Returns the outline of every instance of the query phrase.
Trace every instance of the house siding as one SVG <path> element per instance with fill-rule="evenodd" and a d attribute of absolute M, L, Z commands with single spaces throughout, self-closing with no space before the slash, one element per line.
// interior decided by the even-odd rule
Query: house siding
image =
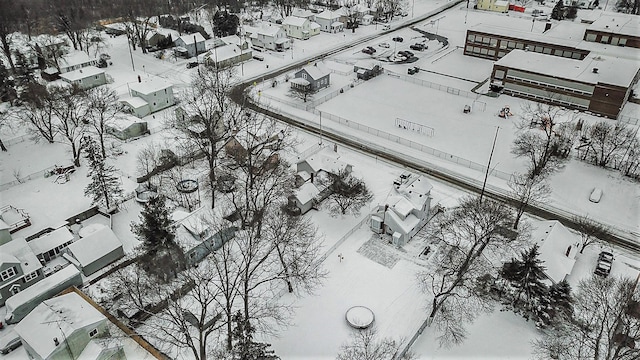
<path fill-rule="evenodd" d="M 143 94 L 131 89 L 132 96 L 137 96 L 145 100 L 148 104 L 149 109 L 149 113 L 153 113 L 163 109 L 174 105 L 175 103 L 172 86 L 149 94 Z"/>

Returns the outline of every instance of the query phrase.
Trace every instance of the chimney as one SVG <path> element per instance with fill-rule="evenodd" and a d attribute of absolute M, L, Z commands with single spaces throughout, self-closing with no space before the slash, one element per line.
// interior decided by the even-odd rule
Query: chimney
<path fill-rule="evenodd" d="M 593 68 L 592 71 L 592 73 L 597 74 L 599 69 L 597 68 Z"/>
<path fill-rule="evenodd" d="M 59 345 L 59 341 L 57 337 L 54 337 L 53 340 L 55 346 L 58 346 Z"/>

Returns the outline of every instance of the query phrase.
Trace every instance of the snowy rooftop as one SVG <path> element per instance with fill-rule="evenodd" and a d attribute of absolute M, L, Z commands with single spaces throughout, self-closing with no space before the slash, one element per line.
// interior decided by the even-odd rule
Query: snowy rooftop
<path fill-rule="evenodd" d="M 316 63 L 315 65 L 311 65 L 303 67 L 303 71 L 304 69 L 312 78 L 316 80 L 330 74 L 330 71 L 325 67 L 323 63 Z"/>
<path fill-rule="evenodd" d="M 256 27 L 246 26 L 244 28 L 247 33 L 254 34 L 260 34 L 266 36 L 273 36 L 277 34 L 281 29 L 281 27 L 277 25 L 274 25 L 269 23 L 265 25 L 264 24 L 260 27 Z"/>
<path fill-rule="evenodd" d="M 67 265 L 66 267 L 43 279 L 31 286 L 23 290 L 7 299 L 5 305 L 7 309 L 7 313 L 11 312 L 19 306 L 33 299 L 47 289 L 51 289 L 55 286 L 66 282 L 75 277 L 80 276 L 80 271 L 75 266 Z"/>
<path fill-rule="evenodd" d="M 617 13 L 603 12 L 598 19 L 588 26 L 588 30 L 613 33 L 614 34 L 627 35 L 636 37 L 640 37 L 640 18 L 636 15 Z"/>
<path fill-rule="evenodd" d="M 316 185 L 312 183 L 308 182 L 299 187 L 296 192 L 296 196 L 300 203 L 304 204 L 316 197 L 320 192 Z"/>
<path fill-rule="evenodd" d="M 180 39 L 187 45 L 193 44 L 197 42 L 197 43 L 204 42 L 205 38 L 198 32 L 195 33 L 181 36 Z"/>
<path fill-rule="evenodd" d="M 71 232 L 67 227 L 61 227 L 51 232 L 32 240 L 27 243 L 31 248 L 35 254 L 41 254 L 53 249 L 74 239 L 74 236 Z"/>
<path fill-rule="evenodd" d="M 404 217 L 405 217 L 411 213 L 411 212 L 414 208 L 413 204 L 407 199 L 404 197 L 398 196 L 394 196 L 390 202 L 392 204 L 391 207 L 400 215 Z"/>
<path fill-rule="evenodd" d="M 97 60 L 94 58 L 90 58 L 85 52 L 79 51 L 71 52 L 60 59 L 60 67 L 69 67 L 78 65 Z"/>
<path fill-rule="evenodd" d="M 542 34 L 515 30 L 511 28 L 481 23 L 477 25 L 470 27 L 469 30 L 490 34 L 513 38 L 516 38 L 530 41 L 544 43 L 559 45 L 570 47 L 577 48 L 582 39 L 578 39 L 572 40 L 564 38 L 550 36 L 547 34 Z"/>
<path fill-rule="evenodd" d="M 144 80 L 141 82 L 134 83 L 130 85 L 130 89 L 139 93 L 146 95 L 172 87 L 172 84 L 160 78 L 150 78 Z"/>
<path fill-rule="evenodd" d="M 379 62 L 371 60 L 359 60 L 353 65 L 356 67 L 363 69 L 373 70 L 376 65 L 379 65 Z"/>
<path fill-rule="evenodd" d="M 214 61 L 218 62 L 228 60 L 240 55 L 243 53 L 251 52 L 251 50 L 241 50 L 239 46 L 235 44 L 228 44 L 226 45 L 220 46 L 208 51 L 203 57 L 208 58 Z"/>
<path fill-rule="evenodd" d="M 636 61 L 611 57 L 600 55 L 595 56 L 591 55 L 582 60 L 571 59 L 520 50 L 513 50 L 495 63 L 495 64 L 526 71 L 541 74 L 593 84 L 602 83 L 624 87 L 629 87 L 635 76 L 640 68 L 640 63 Z M 596 73 L 592 72 L 594 68 L 598 69 Z"/>
<path fill-rule="evenodd" d="M 129 97 L 122 99 L 121 98 L 121 102 L 128 104 L 131 107 L 135 109 L 142 108 L 140 107 L 148 106 L 148 102 L 141 98 L 136 96 L 132 96 L 134 97 Z"/>
<path fill-rule="evenodd" d="M 29 274 L 41 268 L 42 266 L 40 262 L 24 238 L 14 238 L 14 239 L 0 246 L 0 264 L 5 263 L 20 263 L 24 274 Z"/>
<path fill-rule="evenodd" d="M 294 8 L 292 12 L 292 16 L 300 17 L 303 18 L 307 18 L 313 16 L 314 14 L 312 11 L 305 9 Z"/>
<path fill-rule="evenodd" d="M 106 124 L 110 128 L 122 131 L 127 129 L 132 125 L 138 123 L 146 123 L 145 121 L 141 121 L 141 119 L 135 116 L 128 114 L 123 114 L 114 118 Z M 136 97 L 134 98 L 139 99 L 146 104 L 148 104 L 143 99 Z"/>
<path fill-rule="evenodd" d="M 292 16 L 287 16 L 283 21 L 283 25 L 288 25 L 301 27 L 302 26 L 309 20 L 307 19 L 302 17 Z"/>
<path fill-rule="evenodd" d="M 577 245 L 578 240 L 575 235 L 568 231 L 561 223 L 555 220 L 543 221 L 537 224 L 537 228 L 532 233 L 531 238 L 533 242 L 539 245 L 540 260 L 544 261 L 545 273 L 550 279 L 557 283 L 563 280 L 567 274 L 571 273 L 575 260 L 575 256 L 578 250 Z M 565 255 L 570 248 L 569 256 Z"/>
<path fill-rule="evenodd" d="M 339 13 L 328 10 L 326 10 L 316 15 L 316 19 L 334 20 L 340 17 L 340 15 Z"/>
<path fill-rule="evenodd" d="M 69 250 L 82 266 L 88 265 L 114 250 L 122 246 L 121 242 L 110 228 L 105 227 L 67 246 Z"/>
<path fill-rule="evenodd" d="M 65 336 L 69 336 L 75 331 L 91 325 L 106 321 L 106 317 L 86 301 L 79 294 L 72 292 L 45 301 L 29 313 L 14 329 L 26 343 L 39 355 L 43 358 L 48 358 L 57 347 L 52 339 L 57 338 L 62 341 Z"/>
<path fill-rule="evenodd" d="M 307 162 L 314 172 L 322 170 L 326 171 L 330 173 L 338 173 L 342 169 L 349 165 L 344 162 L 338 159 L 341 157 L 338 153 L 325 149 L 311 156 L 306 159 L 301 161 Z"/>
<path fill-rule="evenodd" d="M 411 202 L 416 209 L 422 209 L 424 204 L 428 200 L 430 192 L 433 186 L 424 176 L 418 176 L 412 173 L 412 175 L 407 181 L 407 182 L 401 185 L 397 189 L 397 191 Z"/>
<path fill-rule="evenodd" d="M 64 73 L 60 75 L 61 78 L 71 82 L 102 74 L 105 72 L 101 69 L 94 66 L 89 66 L 83 68 L 68 72 Z"/>
<path fill-rule="evenodd" d="M 402 231 L 402 233 L 407 234 L 419 224 L 420 220 L 419 218 L 412 214 L 410 214 L 403 219 L 401 219 L 399 215 L 394 211 L 387 211 L 385 215 L 387 217 L 392 218 L 394 223 L 398 225 Z M 393 229 L 396 230 L 398 229 Z"/>

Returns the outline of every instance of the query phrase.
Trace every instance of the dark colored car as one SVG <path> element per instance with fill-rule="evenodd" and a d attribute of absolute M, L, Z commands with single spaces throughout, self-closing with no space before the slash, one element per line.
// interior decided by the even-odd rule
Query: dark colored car
<path fill-rule="evenodd" d="M 373 50 L 368 47 L 364 48 L 362 50 L 363 53 L 371 55 L 375 52 Z"/>
<path fill-rule="evenodd" d="M 427 49 L 428 47 L 425 45 L 421 43 L 415 43 L 417 44 L 412 44 L 410 47 L 410 49 L 418 51 L 422 51 Z"/>
<path fill-rule="evenodd" d="M 376 49 L 374 47 L 368 46 L 366 47 L 369 49 L 374 53 L 376 52 Z"/>
<path fill-rule="evenodd" d="M 189 69 L 193 68 L 198 67 L 199 63 L 197 62 L 191 62 L 187 63 L 187 68 Z"/>
<path fill-rule="evenodd" d="M 613 262 L 613 255 L 611 252 L 603 251 L 599 254 L 598 262 L 599 261 L 606 262 L 610 264 Z"/>
<path fill-rule="evenodd" d="M 16 349 L 22 345 L 20 337 L 12 330 L 9 334 L 3 335 L 0 339 L 0 354 L 7 354 L 12 351 Z"/>
<path fill-rule="evenodd" d="M 403 38 L 401 37 L 394 37 L 392 40 L 396 42 L 403 42 Z"/>

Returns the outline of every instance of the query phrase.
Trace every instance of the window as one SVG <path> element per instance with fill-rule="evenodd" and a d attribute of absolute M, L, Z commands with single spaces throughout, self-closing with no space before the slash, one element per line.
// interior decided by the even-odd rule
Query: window
<path fill-rule="evenodd" d="M 94 78 L 95 78 L 96 81 L 98 78 L 97 74 Z"/>
<path fill-rule="evenodd" d="M 625 46 L 627 41 L 627 39 L 625 38 L 621 38 L 619 41 L 618 45 L 621 46 Z"/>
<path fill-rule="evenodd" d="M 562 50 L 558 49 L 557 48 L 554 52 L 554 55 L 557 56 L 562 56 Z"/>
<path fill-rule="evenodd" d="M 36 271 L 25 276 L 24 281 L 27 282 L 28 282 L 38 277 L 38 272 Z"/>
<path fill-rule="evenodd" d="M 95 328 L 89 332 L 89 336 L 92 337 L 96 336 L 98 333 L 98 332 L 97 328 Z"/>
<path fill-rule="evenodd" d="M 495 56 L 495 50 L 489 50 L 488 53 L 488 55 L 493 56 Z"/>
<path fill-rule="evenodd" d="M 307 74 L 306 73 L 302 73 L 302 78 L 306 80 L 307 78 Z"/>
<path fill-rule="evenodd" d="M 609 41 L 609 36 L 607 35 L 602 35 L 600 42 L 603 43 L 608 43 Z"/>
<path fill-rule="evenodd" d="M 475 35 L 471 34 L 467 36 L 468 41 L 473 42 L 475 39 Z"/>
<path fill-rule="evenodd" d="M 520 50 L 524 49 L 525 46 L 524 43 L 516 43 L 516 48 L 518 49 L 522 49 Z"/>
<path fill-rule="evenodd" d="M 550 48 L 545 47 L 543 50 L 543 53 L 546 54 L 550 54 L 552 53 L 552 49 Z"/>
<path fill-rule="evenodd" d="M 595 42 L 596 40 L 596 35 L 592 33 L 590 33 L 586 35 L 586 41 Z"/>
<path fill-rule="evenodd" d="M 535 45 L 534 51 L 538 53 L 542 53 L 543 49 L 543 47 L 539 45 L 537 45 L 536 47 Z"/>
<path fill-rule="evenodd" d="M 507 46 L 507 48 L 512 49 L 514 49 L 516 47 L 516 43 L 513 41 L 508 41 Z"/>
<path fill-rule="evenodd" d="M 563 53 L 563 57 L 571 58 L 573 54 L 571 51 L 564 51 Z"/>
<path fill-rule="evenodd" d="M 5 281 L 17 275 L 17 272 L 15 267 L 12 267 L 5 270 L 0 273 L 0 277 L 2 281 Z"/>
<path fill-rule="evenodd" d="M 619 41 L 619 38 L 617 37 L 612 37 L 611 44 L 614 45 L 618 45 Z"/>

